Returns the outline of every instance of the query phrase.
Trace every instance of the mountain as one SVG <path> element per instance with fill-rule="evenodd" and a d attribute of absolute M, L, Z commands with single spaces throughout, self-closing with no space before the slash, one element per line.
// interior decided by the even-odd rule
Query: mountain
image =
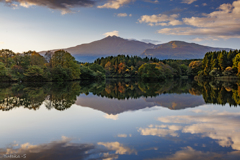
<path fill-rule="evenodd" d="M 143 57 L 147 56 L 150 57 L 156 57 L 160 59 L 199 59 L 203 58 L 206 53 L 206 52 L 213 51 L 227 50 L 228 51 L 231 49 L 229 48 L 215 48 L 201 45 L 193 43 L 189 43 L 181 41 L 172 41 L 167 43 L 159 45 L 159 46 L 152 49 L 147 49 L 140 55 Z"/>
<path fill-rule="evenodd" d="M 100 57 L 111 56 L 115 56 L 120 54 L 125 55 L 140 55 L 143 51 L 147 49 L 151 49 L 156 47 L 156 45 L 149 43 L 145 43 L 140 41 L 124 39 L 116 36 L 109 36 L 107 37 L 102 39 L 91 43 L 79 45 L 77 46 L 64 49 L 65 50 L 72 54 L 77 60 L 82 62 L 89 61 L 93 61 L 98 58 Z M 46 52 L 40 52 L 43 54 Z"/>
<path fill-rule="evenodd" d="M 78 61 L 83 62 L 92 62 L 98 58 L 101 57 L 121 55 L 135 55 L 144 57 L 148 56 L 149 57 L 156 57 L 160 59 L 196 59 L 203 58 L 206 52 L 213 51 L 226 50 L 230 50 L 230 48 L 215 48 L 201 45 L 193 43 L 189 43 L 181 41 L 173 41 L 163 44 L 157 45 L 143 42 L 135 40 L 124 39 L 116 36 L 110 36 L 97 41 L 86 44 L 82 44 L 77 46 L 64 49 L 73 55 Z M 46 50 L 39 53 L 42 54 L 46 54 Z M 53 51 L 60 50 L 58 49 L 52 50 Z"/>

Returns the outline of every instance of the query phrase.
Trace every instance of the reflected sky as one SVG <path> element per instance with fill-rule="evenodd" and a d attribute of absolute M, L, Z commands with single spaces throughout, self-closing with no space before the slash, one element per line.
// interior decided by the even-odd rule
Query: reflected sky
<path fill-rule="evenodd" d="M 126 87 L 126 92 L 120 95 L 116 89 L 115 92 L 106 92 L 106 88 L 117 88 L 114 83 L 110 85 L 93 85 L 87 86 L 75 84 L 51 88 L 48 85 L 39 87 L 37 91 L 33 86 L 15 86 L 3 88 L 0 92 L 1 106 L 5 107 L 12 106 L 11 110 L 4 110 L 0 111 L 0 117 L 1 121 L 0 126 L 1 130 L 0 135 L 0 155 L 15 154 L 25 156 L 29 159 L 87 159 L 124 160 L 128 159 L 133 160 L 160 160 L 164 159 L 171 160 L 212 159 L 240 159 L 240 110 L 239 106 L 233 107 L 229 105 L 237 103 L 239 99 L 238 88 L 234 87 L 228 91 L 223 88 L 204 90 L 198 86 L 193 87 L 187 83 L 180 88 L 176 88 L 178 83 L 172 85 L 138 84 L 134 82 L 132 89 Z M 220 103 L 225 105 L 215 104 L 207 104 L 205 102 Z M 148 87 L 157 89 L 155 92 L 150 91 Z M 126 86 L 127 83 L 121 83 L 120 86 Z M 210 87 L 206 83 L 204 87 Z M 226 99 L 220 99 L 225 95 Z M 144 96 L 148 94 L 155 96 Z M 37 104 L 36 108 L 31 106 Z M 140 85 L 142 90 L 138 89 Z"/>
<path fill-rule="evenodd" d="M 63 112 L 55 110 L 48 110 L 44 107 L 40 107 L 39 111 L 27 110 L 20 108 L 15 109 L 10 112 L 0 112 L 1 120 L 6 123 L 0 123 L 2 129 L 0 135 L 1 139 L 0 150 L 1 155 L 8 154 L 16 154 L 25 155 L 30 159 L 34 159 L 37 157 L 44 157 L 41 159 L 52 159 L 59 156 L 59 159 L 67 159 L 66 157 L 82 159 L 106 159 L 110 160 L 119 159 L 167 159 L 171 160 L 176 159 L 208 159 L 236 159 L 240 158 L 240 120 L 240 112 L 239 108 L 224 107 L 217 105 L 202 105 L 198 107 L 181 110 L 170 110 L 164 107 L 156 106 L 152 108 L 126 112 L 115 115 L 107 115 L 106 113 L 86 107 L 74 105 L 70 109 Z M 60 158 L 59 152 L 62 153 Z"/>

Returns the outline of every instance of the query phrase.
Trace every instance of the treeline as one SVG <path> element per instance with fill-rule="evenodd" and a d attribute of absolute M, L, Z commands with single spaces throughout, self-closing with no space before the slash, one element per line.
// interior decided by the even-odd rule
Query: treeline
<path fill-rule="evenodd" d="M 240 72 L 240 50 L 229 51 L 229 52 L 223 50 L 223 51 L 214 52 L 210 52 L 206 53 L 204 58 L 202 62 L 202 66 L 199 68 L 198 69 L 198 77 L 203 79 L 206 78 L 218 77 L 227 76 L 238 76 Z"/>
<path fill-rule="evenodd" d="M 240 74 L 240 68 L 239 64 L 240 60 L 240 51 L 236 50 L 227 52 L 226 51 L 212 52 L 207 52 L 203 60 L 199 59 L 185 60 L 161 60 L 154 58 L 120 55 L 116 56 L 102 57 L 95 60 L 94 63 L 78 63 L 71 54 L 64 50 L 60 50 L 53 52 L 49 51 L 43 56 L 34 51 L 23 52 L 23 54 L 15 53 L 10 50 L 0 50 L 0 75 L 1 81 L 67 81 L 85 79 L 98 80 L 108 78 L 131 78 L 140 79 L 144 81 L 163 81 L 167 79 L 186 77 L 192 77 L 197 76 L 202 79 L 206 78 L 226 76 L 235 76 Z"/>
<path fill-rule="evenodd" d="M 143 58 L 136 56 L 131 56 L 119 55 L 117 56 L 112 56 L 99 58 L 93 62 L 95 63 L 93 64 L 97 64 L 103 67 L 106 71 L 106 75 L 107 77 L 116 78 L 137 78 L 137 77 L 147 81 L 152 80 L 163 80 L 173 78 L 178 78 L 178 77 L 191 75 L 191 69 L 189 65 L 193 60 L 160 60 L 156 58 L 149 58 L 147 57 Z"/>
<path fill-rule="evenodd" d="M 101 66 L 94 64 L 86 66 L 84 65 L 79 65 L 73 56 L 69 53 L 63 50 L 59 50 L 54 52 L 48 52 L 43 56 L 38 53 L 34 51 L 29 51 L 22 54 L 16 53 L 10 50 L 0 50 L 0 81 L 28 81 L 32 82 L 38 81 L 42 82 L 47 81 L 67 81 L 83 79 L 92 79 L 90 80 L 99 79 L 105 79 L 105 71 Z"/>

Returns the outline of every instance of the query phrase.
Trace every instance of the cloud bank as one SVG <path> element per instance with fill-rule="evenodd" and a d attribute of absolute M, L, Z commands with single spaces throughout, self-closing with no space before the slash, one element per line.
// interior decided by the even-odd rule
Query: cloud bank
<path fill-rule="evenodd" d="M 60 10 L 62 13 L 63 14 L 70 13 L 73 11 L 70 9 L 77 7 L 90 7 L 94 5 L 95 5 L 96 2 L 93 0 L 0 0 L 0 2 L 6 3 L 8 5 L 14 8 L 21 6 L 22 7 L 28 8 L 32 6 L 39 6 L 46 7 L 52 9 Z"/>
<path fill-rule="evenodd" d="M 236 0 L 238 1 L 235 1 L 231 4 L 223 4 L 219 6 L 218 10 L 213 12 L 209 14 L 205 14 L 204 13 L 202 17 L 198 17 L 184 18 L 182 19 L 184 24 L 185 24 L 191 27 L 166 28 L 165 28 L 158 30 L 158 33 L 169 35 L 192 35 L 209 36 L 217 38 L 227 39 L 232 38 L 240 38 L 240 0 Z"/>
<path fill-rule="evenodd" d="M 157 15 L 144 15 L 137 21 L 140 23 L 146 23 L 151 26 L 156 26 L 160 25 L 161 26 L 171 26 L 169 25 L 173 26 L 180 25 L 183 23 L 178 20 L 175 19 L 179 17 L 179 14 L 173 14 L 169 16 L 165 14 L 159 14 Z"/>

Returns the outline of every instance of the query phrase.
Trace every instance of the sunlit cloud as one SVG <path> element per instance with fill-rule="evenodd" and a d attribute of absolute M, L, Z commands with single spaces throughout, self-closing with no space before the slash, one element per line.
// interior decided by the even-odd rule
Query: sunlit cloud
<path fill-rule="evenodd" d="M 110 32 L 107 32 L 103 34 L 103 35 L 107 37 L 110 36 L 119 36 L 119 31 L 114 31 Z"/>
<path fill-rule="evenodd" d="M 109 114 L 111 115 L 107 114 L 103 116 L 105 117 L 104 118 L 108 119 L 117 120 L 118 120 L 118 115 Z"/>
<path fill-rule="evenodd" d="M 127 138 L 129 136 L 126 134 L 118 134 L 117 138 L 118 137 L 123 138 Z"/>
<path fill-rule="evenodd" d="M 127 154 L 137 154 L 137 151 L 134 149 L 130 149 L 132 148 L 127 147 L 122 144 L 118 142 L 105 142 L 107 143 L 103 142 L 99 142 L 96 144 L 101 145 L 105 147 L 110 150 L 114 150 L 116 154 L 122 155 Z"/>
<path fill-rule="evenodd" d="M 184 25 L 185 24 L 191 26 L 191 27 L 168 28 L 164 28 L 157 31 L 161 34 L 172 35 L 196 35 L 212 37 L 225 39 L 234 38 L 240 38 L 240 26 L 239 28 L 240 22 L 240 0 L 236 1 L 235 1 L 231 4 L 223 4 L 217 9 L 220 9 L 209 14 L 203 14 L 203 17 L 199 17 L 183 18 Z"/>
<path fill-rule="evenodd" d="M 135 1 L 133 0 L 109 0 L 108 2 L 104 4 L 97 7 L 98 8 L 105 8 L 114 9 L 118 9 L 124 5 L 129 4 L 129 3 Z"/>
<path fill-rule="evenodd" d="M 93 0 L 57 0 L 59 1 L 53 0 L 0 0 L 0 2 L 3 2 L 12 7 L 15 8 L 19 7 L 23 7 L 28 8 L 32 6 L 39 6 L 46 7 L 52 9 L 60 10 L 62 14 L 70 13 L 74 12 L 70 9 L 77 7 L 90 7 L 94 5 L 95 5 L 96 2 Z"/>
<path fill-rule="evenodd" d="M 191 4 L 196 1 L 198 0 L 182 0 L 181 4 L 182 3 Z"/>
<path fill-rule="evenodd" d="M 183 23 L 175 18 L 178 18 L 179 16 L 179 14 L 173 14 L 169 16 L 164 14 L 159 14 L 157 15 L 145 15 L 141 16 L 141 18 L 137 21 L 140 23 L 146 23 L 151 26 L 173 26 L 180 25 Z"/>
<path fill-rule="evenodd" d="M 131 14 L 128 15 L 127 13 L 118 13 L 117 16 L 120 17 L 127 17 L 127 16 L 131 17 L 133 15 Z"/>
<path fill-rule="evenodd" d="M 116 15 L 119 17 L 127 17 L 129 15 L 126 13 L 120 13 Z"/>

